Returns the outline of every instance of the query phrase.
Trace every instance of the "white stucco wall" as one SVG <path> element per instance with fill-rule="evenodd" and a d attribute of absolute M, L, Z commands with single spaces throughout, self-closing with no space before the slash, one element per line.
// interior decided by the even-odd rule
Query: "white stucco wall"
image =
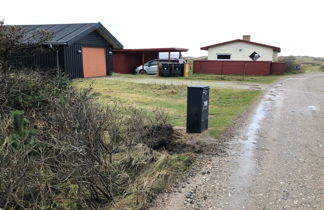
<path fill-rule="evenodd" d="M 219 46 L 209 48 L 208 51 L 208 60 L 218 60 L 217 58 L 217 54 L 231 54 L 231 59 L 229 60 L 244 61 L 251 61 L 253 60 L 249 57 L 253 52 L 257 52 L 260 56 L 260 58 L 256 61 L 273 61 L 275 60 L 277 56 L 277 52 L 274 52 L 272 48 L 265 47 L 246 43 L 240 42 L 233 42 L 235 43 L 231 43 Z"/>

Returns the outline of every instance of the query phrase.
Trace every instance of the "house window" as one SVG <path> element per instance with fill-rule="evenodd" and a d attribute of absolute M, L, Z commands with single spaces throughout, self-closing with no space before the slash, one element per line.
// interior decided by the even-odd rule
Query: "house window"
<path fill-rule="evenodd" d="M 230 60 L 231 58 L 231 54 L 217 54 L 217 59 L 222 60 Z"/>

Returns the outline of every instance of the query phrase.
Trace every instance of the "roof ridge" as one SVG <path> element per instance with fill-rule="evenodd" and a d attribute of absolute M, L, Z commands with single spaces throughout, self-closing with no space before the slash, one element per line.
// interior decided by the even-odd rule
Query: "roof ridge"
<path fill-rule="evenodd" d="M 52 25 L 72 25 L 87 24 L 96 24 L 99 22 L 91 22 L 87 23 L 65 23 L 49 24 L 22 24 L 10 25 L 13 26 L 44 26 L 49 25 L 47 26 Z"/>
<path fill-rule="evenodd" d="M 216 44 L 210 45 L 203 47 L 199 48 L 202 50 L 207 50 L 212 47 L 215 47 L 228 44 L 236 42 L 242 42 L 244 43 L 257 45 L 265 47 L 271 48 L 275 51 L 281 52 L 279 51 L 281 51 L 280 47 L 272 46 L 273 45 L 264 44 L 256 42 L 249 41 L 241 39 L 236 39 L 234 40 L 223 42 Z"/>

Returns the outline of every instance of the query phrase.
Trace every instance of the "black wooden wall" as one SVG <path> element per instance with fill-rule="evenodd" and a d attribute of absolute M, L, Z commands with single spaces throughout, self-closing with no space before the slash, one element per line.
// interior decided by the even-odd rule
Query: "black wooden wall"
<path fill-rule="evenodd" d="M 69 75 L 72 78 L 83 78 L 82 56 L 82 47 L 96 47 L 105 48 L 106 50 L 107 75 L 110 75 L 113 70 L 112 67 L 113 66 L 112 61 L 112 57 L 111 50 L 112 46 L 95 31 L 87 35 L 82 38 L 73 44 L 69 46 L 65 46 L 64 49 L 64 58 L 65 62 L 64 69 L 65 73 Z"/>
<path fill-rule="evenodd" d="M 112 52 L 111 54 L 112 47 L 100 34 L 95 31 L 93 31 L 79 40 L 73 44 L 69 46 L 59 45 L 61 46 L 53 46 L 53 48 L 44 53 L 29 54 L 22 56 L 18 56 L 14 59 L 12 63 L 15 63 L 16 66 L 22 66 L 32 68 L 36 67 L 43 68 L 57 68 L 57 58 L 56 49 L 59 53 L 59 65 L 60 69 L 64 72 L 71 78 L 82 78 L 83 76 L 82 51 L 82 47 L 96 47 L 105 48 L 106 50 L 107 75 L 111 74 L 113 70 L 112 57 Z"/>

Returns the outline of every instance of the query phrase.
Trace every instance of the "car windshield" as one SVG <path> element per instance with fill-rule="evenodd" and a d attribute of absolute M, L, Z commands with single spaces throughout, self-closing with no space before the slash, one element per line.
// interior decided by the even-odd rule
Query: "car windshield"
<path fill-rule="evenodd" d="M 145 63 L 144 65 L 146 66 L 153 65 L 158 65 L 156 64 L 160 61 L 156 60 L 152 60 L 150 61 Z"/>

